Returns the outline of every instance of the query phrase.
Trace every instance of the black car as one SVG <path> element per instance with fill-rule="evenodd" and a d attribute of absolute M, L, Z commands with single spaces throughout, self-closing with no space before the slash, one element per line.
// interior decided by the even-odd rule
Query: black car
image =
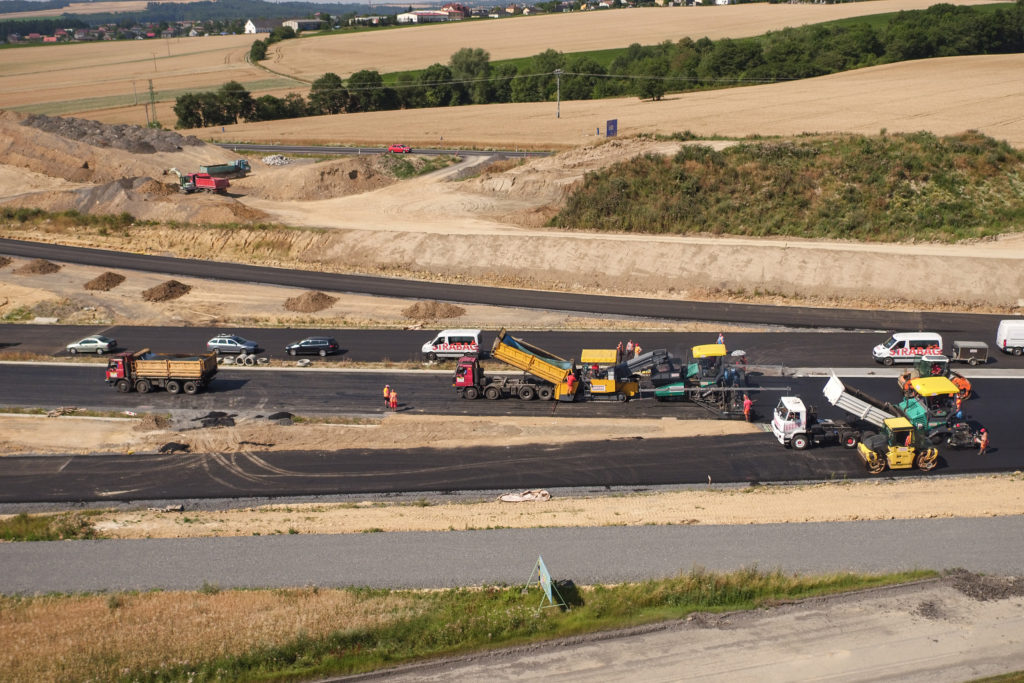
<path fill-rule="evenodd" d="M 285 347 L 285 351 L 290 355 L 294 356 L 300 354 L 315 354 L 323 356 L 340 352 L 340 346 L 334 338 L 330 337 L 309 337 L 298 342 L 290 344 Z"/>

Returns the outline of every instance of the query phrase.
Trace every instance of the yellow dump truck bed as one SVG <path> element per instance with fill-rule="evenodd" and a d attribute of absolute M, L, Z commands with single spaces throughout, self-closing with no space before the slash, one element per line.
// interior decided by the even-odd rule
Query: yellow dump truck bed
<path fill-rule="evenodd" d="M 541 357 L 503 342 L 500 335 L 492 349 L 491 356 L 496 359 L 541 379 L 556 385 L 564 382 L 568 372 L 568 368 L 563 368 L 548 361 Z"/>

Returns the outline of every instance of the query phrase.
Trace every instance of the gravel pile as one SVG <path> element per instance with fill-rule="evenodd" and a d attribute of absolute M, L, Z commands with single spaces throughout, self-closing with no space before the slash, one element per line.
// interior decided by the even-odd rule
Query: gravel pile
<path fill-rule="evenodd" d="M 52 117 L 39 114 L 29 115 L 22 125 L 33 127 L 50 133 L 98 147 L 111 147 L 139 154 L 177 151 L 186 146 L 203 145 L 202 141 L 193 136 L 183 136 L 176 132 L 124 124 L 111 125 L 89 120 L 70 117 Z"/>
<path fill-rule="evenodd" d="M 281 166 L 290 164 L 292 160 L 282 155 L 276 154 L 274 155 L 269 155 L 262 158 L 262 161 L 269 166 Z"/>

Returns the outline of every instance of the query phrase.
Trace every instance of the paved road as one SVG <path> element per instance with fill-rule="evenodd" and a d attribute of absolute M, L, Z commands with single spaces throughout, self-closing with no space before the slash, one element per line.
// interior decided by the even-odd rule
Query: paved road
<path fill-rule="evenodd" d="M 989 329 L 993 335 L 1001 316 L 963 313 L 892 312 L 681 301 L 575 294 L 517 289 L 506 289 L 272 268 L 222 262 L 143 255 L 6 239 L 0 239 L 0 254 L 78 263 L 108 268 L 120 268 L 232 281 L 240 281 L 324 290 L 417 299 L 428 298 L 447 301 L 628 316 L 632 319 L 700 320 L 799 327 L 854 329 L 925 329 L 940 332 L 971 329 Z"/>
<path fill-rule="evenodd" d="M 853 478 L 867 476 L 854 452 L 836 447 L 796 452 L 784 449 L 768 433 L 701 439 L 624 439 L 593 442 L 581 431 L 579 444 L 541 447 L 331 451 L 262 453 L 257 443 L 249 453 L 227 455 L 8 457 L 0 459 L 0 502 L 95 501 L 284 496 L 407 491 L 501 490 L 564 486 L 643 486 L 705 482 L 710 475 L 715 483 Z M 74 405 L 141 412 L 183 411 L 194 418 L 215 409 L 252 418 L 283 410 L 300 414 L 327 410 L 334 414 L 379 415 L 377 390 L 389 376 L 370 373 L 238 370 L 219 374 L 208 394 L 171 396 L 161 391 L 145 395 L 118 393 L 102 384 L 99 367 L 0 365 L 0 405 Z M 554 404 L 535 401 L 463 401 L 454 397 L 446 374 L 410 373 L 399 377 L 403 411 L 411 413 L 503 416 L 552 415 L 567 417 L 695 418 L 707 415 L 692 404 L 640 400 L 627 403 Z M 1024 467 L 1024 444 L 1011 438 L 1019 418 L 1019 380 L 988 380 L 982 384 L 978 397 L 967 403 L 967 416 L 986 425 L 995 436 L 990 454 L 982 458 L 968 451 L 942 450 L 939 467 L 933 474 L 1015 470 Z M 760 380 L 765 388 L 786 386 L 813 401 L 825 383 L 822 378 L 764 378 Z M 852 379 L 850 383 L 876 396 L 896 398 L 896 381 L 890 377 Z M 768 415 L 780 392 L 755 394 L 763 415 Z M 823 416 L 844 417 L 820 399 Z M 919 476 L 918 471 L 902 471 L 894 476 Z"/>
<path fill-rule="evenodd" d="M 729 349 L 745 349 L 752 363 L 759 365 L 797 367 L 857 367 L 881 369 L 871 358 L 871 348 L 885 339 L 887 333 L 879 331 L 854 332 L 850 331 L 810 332 L 775 331 L 771 332 L 730 332 L 725 336 Z M 147 348 L 176 352 L 196 352 L 205 350 L 206 341 L 225 330 L 219 327 L 170 327 L 0 324 L 0 348 L 44 355 L 66 356 L 65 345 L 90 334 L 103 334 L 117 339 L 122 350 Z M 432 340 L 436 330 L 367 330 L 232 328 L 227 330 L 259 343 L 269 358 L 285 359 L 284 346 L 308 336 L 324 335 L 337 337 L 343 352 L 317 363 L 403 361 L 420 361 L 422 345 Z M 583 348 L 613 348 L 625 337 L 640 343 L 644 350 L 663 348 L 680 358 L 686 358 L 692 346 L 715 341 L 715 333 L 572 331 L 513 331 L 513 334 L 565 358 L 577 358 Z M 980 339 L 992 344 L 995 328 L 988 329 L 986 323 L 945 333 L 944 339 L 948 349 L 956 339 Z M 993 349 L 987 369 L 1024 369 L 1024 356 L 1015 357 Z M 481 337 L 481 347 L 487 351 L 491 346 L 496 333 L 485 330 Z"/>
<path fill-rule="evenodd" d="M 898 571 L 919 568 L 963 568 L 979 572 L 1016 575 L 1024 564 L 1024 544 L 1007 541 L 1024 536 L 1024 516 L 995 518 L 717 526 L 658 526 L 327 535 L 288 535 L 255 537 L 53 542 L 0 544 L 0 593 L 67 592 L 111 590 L 198 589 L 205 582 L 223 587 L 360 586 L 399 588 L 434 588 L 489 584 L 526 584 L 538 555 L 543 557 L 554 578 L 585 584 L 632 581 L 668 576 L 700 567 L 717 572 L 753 567 L 805 573 Z"/>

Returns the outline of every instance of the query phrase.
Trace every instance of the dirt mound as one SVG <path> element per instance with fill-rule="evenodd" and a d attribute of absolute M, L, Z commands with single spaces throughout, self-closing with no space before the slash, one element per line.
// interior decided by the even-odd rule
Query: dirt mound
<path fill-rule="evenodd" d="M 50 274 L 58 272 L 61 268 L 61 266 L 48 261 L 44 259 L 36 259 L 17 268 L 14 272 L 18 274 Z"/>
<path fill-rule="evenodd" d="M 417 320 L 433 320 L 462 317 L 467 311 L 462 307 L 445 302 L 431 301 L 420 301 L 402 310 L 402 313 L 405 317 Z"/>
<path fill-rule="evenodd" d="M 108 271 L 96 277 L 84 284 L 84 289 L 98 291 L 108 291 L 125 281 L 126 277 L 120 274 Z"/>
<path fill-rule="evenodd" d="M 146 194 L 163 197 L 175 195 L 178 191 L 176 185 L 171 183 L 164 183 L 151 179 L 145 179 L 136 187 L 137 191 Z"/>
<path fill-rule="evenodd" d="M 143 299 L 152 302 L 161 302 L 176 299 L 186 294 L 191 290 L 191 286 L 175 280 L 170 280 L 142 292 Z"/>
<path fill-rule="evenodd" d="M 364 193 L 393 184 L 398 181 L 388 169 L 383 155 L 357 156 L 316 163 L 275 168 L 244 178 L 232 181 L 232 186 L 252 197 L 282 201 L 305 200 L 318 200 Z"/>
<path fill-rule="evenodd" d="M 12 258 L 5 256 L 0 256 L 0 268 L 4 268 L 12 262 Z"/>
<path fill-rule="evenodd" d="M 298 296 L 287 299 L 284 304 L 284 309 L 295 312 L 312 313 L 321 311 L 331 307 L 338 299 L 318 291 L 311 291 Z"/>
<path fill-rule="evenodd" d="M 149 431 L 162 430 L 166 429 L 170 426 L 170 422 L 169 418 L 163 415 L 148 414 L 143 416 L 139 422 L 134 428 L 135 431 Z"/>
<path fill-rule="evenodd" d="M 135 154 L 150 154 L 158 152 L 175 152 L 186 146 L 196 146 L 205 144 L 194 136 L 183 136 L 175 132 L 123 124 L 111 125 L 85 119 L 57 117 L 42 115 L 29 115 L 22 124 L 97 147 L 111 147 L 124 150 Z"/>

